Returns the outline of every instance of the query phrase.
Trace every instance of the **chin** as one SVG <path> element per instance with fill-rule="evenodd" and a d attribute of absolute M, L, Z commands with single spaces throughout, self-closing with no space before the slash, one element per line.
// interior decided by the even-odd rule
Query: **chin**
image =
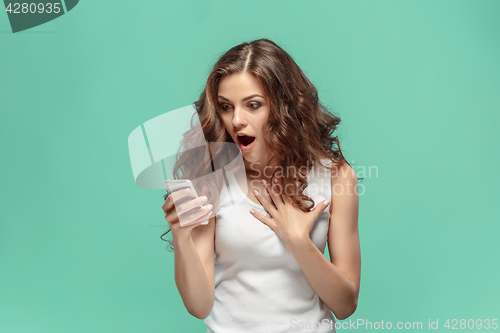
<path fill-rule="evenodd" d="M 259 166 L 263 161 L 262 155 L 253 154 L 246 156 L 243 153 L 243 159 L 248 162 L 253 163 L 258 163 Z"/>
<path fill-rule="evenodd" d="M 250 156 L 245 156 L 245 154 L 244 153 L 240 151 L 242 154 L 243 159 L 248 162 L 255 162 L 255 158 L 253 158 Z"/>
<path fill-rule="evenodd" d="M 252 154 L 247 154 L 240 149 L 240 153 L 241 153 L 244 160 L 248 162 L 256 162 L 259 160 Z"/>

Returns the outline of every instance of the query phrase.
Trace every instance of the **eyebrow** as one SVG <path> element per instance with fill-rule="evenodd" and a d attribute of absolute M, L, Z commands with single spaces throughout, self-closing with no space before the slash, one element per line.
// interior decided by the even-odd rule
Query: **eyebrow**
<path fill-rule="evenodd" d="M 259 97 L 264 98 L 263 96 L 257 94 L 253 94 L 253 95 L 248 96 L 242 99 L 243 102 L 253 98 L 255 97 Z M 218 95 L 218 97 L 224 100 L 229 102 L 229 99 L 226 98 L 220 95 Z"/>

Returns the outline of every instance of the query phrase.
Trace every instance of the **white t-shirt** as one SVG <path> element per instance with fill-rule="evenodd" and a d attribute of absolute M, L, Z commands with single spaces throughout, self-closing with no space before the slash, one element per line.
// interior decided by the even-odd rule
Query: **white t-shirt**
<path fill-rule="evenodd" d="M 213 310 L 204 321 L 208 333 L 233 333 L 264 332 L 269 333 L 292 332 L 335 332 L 335 318 L 310 285 L 301 268 L 285 244 L 272 229 L 256 218 L 249 212 L 251 208 L 269 216 L 263 207 L 249 199 L 239 186 L 234 175 L 228 172 L 229 191 L 223 189 L 219 211 L 223 212 L 217 215 L 215 235 L 215 298 Z M 314 200 L 314 205 L 326 199 L 331 200 L 331 171 L 316 164 L 308 174 L 308 186 L 303 192 Z M 330 216 L 329 207 L 321 213 L 310 234 L 311 239 L 322 254 L 325 249 Z"/>

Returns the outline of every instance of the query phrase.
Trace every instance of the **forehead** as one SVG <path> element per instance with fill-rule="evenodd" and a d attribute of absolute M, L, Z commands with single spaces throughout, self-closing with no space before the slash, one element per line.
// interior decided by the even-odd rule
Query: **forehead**
<path fill-rule="evenodd" d="M 259 94 L 264 96 L 264 90 L 263 88 L 254 76 L 246 72 L 241 72 L 239 73 L 235 73 L 225 77 L 221 80 L 219 85 L 218 92 L 221 95 L 225 97 L 229 97 L 229 95 L 237 96 L 243 94 L 247 95 L 250 93 L 255 94 Z"/>

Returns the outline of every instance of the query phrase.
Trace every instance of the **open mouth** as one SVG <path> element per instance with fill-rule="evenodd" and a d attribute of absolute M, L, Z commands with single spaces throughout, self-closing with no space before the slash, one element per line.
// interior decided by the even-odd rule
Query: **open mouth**
<path fill-rule="evenodd" d="M 255 139 L 256 138 L 252 136 L 242 135 L 238 135 L 238 139 L 243 146 L 247 146 L 251 144 Z"/>

